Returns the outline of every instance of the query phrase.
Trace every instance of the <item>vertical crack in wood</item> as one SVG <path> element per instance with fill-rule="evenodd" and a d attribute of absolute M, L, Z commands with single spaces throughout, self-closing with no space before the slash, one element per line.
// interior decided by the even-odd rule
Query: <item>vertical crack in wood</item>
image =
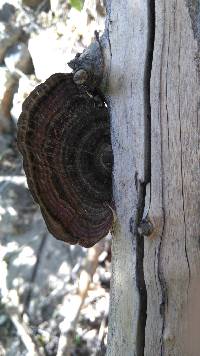
<path fill-rule="evenodd" d="M 147 294 L 145 282 L 144 277 L 143 260 L 144 256 L 144 237 L 139 235 L 137 230 L 140 222 L 142 218 L 145 205 L 145 200 L 146 184 L 142 183 L 143 182 L 138 182 L 138 203 L 136 221 L 136 228 L 134 232 L 136 239 L 136 247 L 137 251 L 136 260 L 136 274 L 137 278 L 136 282 L 140 297 L 139 323 L 138 328 L 138 343 L 137 356 L 144 355 L 145 339 L 146 312 L 147 310 Z"/>
<path fill-rule="evenodd" d="M 184 181 L 183 170 L 183 147 L 182 133 L 181 118 L 181 114 L 180 110 L 181 106 L 180 99 L 180 79 L 181 75 L 180 70 L 180 59 L 181 39 L 181 29 L 180 31 L 180 38 L 178 60 L 178 71 L 179 75 L 178 92 L 179 101 L 178 106 L 178 113 L 180 128 L 180 139 L 181 163 L 180 161 L 181 169 L 181 189 L 182 193 L 183 211 L 184 231 L 185 251 L 186 261 L 187 259 L 188 270 L 189 276 L 188 280 L 187 293 L 187 297 L 189 294 L 189 290 L 191 278 L 191 272 L 189 259 L 187 249 L 187 233 L 186 220 L 185 201 Z"/>
<path fill-rule="evenodd" d="M 155 33 L 155 0 L 151 1 L 148 1 L 148 42 L 146 63 L 145 74 L 144 96 L 145 100 L 144 104 L 146 115 L 146 125 L 145 130 L 146 134 L 145 141 L 145 181 L 146 183 L 150 182 L 151 176 L 151 116 L 150 93 L 150 83 L 152 66 L 153 58 L 154 45 Z"/>
<path fill-rule="evenodd" d="M 160 306 L 160 313 L 162 320 L 162 327 L 160 341 L 160 350 L 161 354 L 160 356 L 164 355 L 164 344 L 163 339 L 165 327 L 165 312 L 168 301 L 167 287 L 166 284 L 164 276 L 162 271 L 161 262 L 161 254 L 162 244 L 165 228 L 165 210 L 163 206 L 163 228 L 162 233 L 160 237 L 160 243 L 158 249 L 158 257 L 157 255 L 158 261 L 158 277 L 161 289 L 162 296 L 162 300 Z M 163 198 L 163 193 L 162 196 Z"/>
<path fill-rule="evenodd" d="M 184 354 L 185 346 L 189 347 L 188 340 L 191 336 L 188 330 L 188 322 L 193 294 L 193 285 L 199 277 L 199 251 L 197 244 L 199 233 L 199 181 L 198 177 L 199 167 L 199 135 L 196 115 L 199 109 L 198 72 L 199 55 L 196 41 L 197 35 L 193 33 L 188 10 L 186 3 L 197 4 L 196 0 L 186 0 L 182 2 L 174 0 L 161 2 L 157 0 L 155 17 L 156 21 L 155 42 L 151 80 L 151 108 L 152 112 L 151 129 L 152 169 L 151 176 L 151 205 L 149 211 L 149 217 L 155 222 L 155 238 L 144 240 L 144 268 L 147 293 L 147 315 L 145 335 L 145 356 L 153 355 Z M 196 26 L 200 14 L 195 14 L 193 21 Z M 187 356 L 192 353 L 186 351 Z M 194 304 L 191 309 L 195 309 Z"/>
<path fill-rule="evenodd" d="M 128 2 L 123 6 L 116 1 L 106 1 L 107 9 L 107 16 L 106 33 L 108 44 L 105 50 L 106 64 L 105 76 L 108 71 L 107 101 L 111 114 L 111 132 L 114 157 L 114 193 L 119 222 L 115 228 L 112 246 L 113 255 L 112 260 L 112 273 L 111 296 L 108 345 L 107 354 L 112 355 L 120 354 L 144 356 L 147 301 L 147 296 L 144 275 L 144 238 L 138 235 L 138 227 L 143 217 L 145 205 L 146 185 L 150 182 L 151 172 L 151 117 L 150 94 L 150 82 L 153 56 L 155 25 L 155 1 L 147 0 L 143 2 Z M 125 32 L 123 27 L 127 27 Z M 125 291 L 128 286 L 129 291 Z"/>
<path fill-rule="evenodd" d="M 165 328 L 165 311 L 167 306 L 168 300 L 168 295 L 166 282 L 164 276 L 162 269 L 161 260 L 161 254 L 163 241 L 163 237 L 165 233 L 165 211 L 164 190 L 163 192 L 164 186 L 164 173 L 163 150 L 163 134 L 161 120 L 162 115 L 161 112 L 161 105 L 160 106 L 160 121 L 161 143 L 161 159 L 162 181 L 162 200 L 163 222 L 162 231 L 160 237 L 160 241 L 158 249 L 158 267 L 157 272 L 161 290 L 160 314 L 162 321 L 162 328 L 160 338 L 160 348 L 161 356 L 164 354 L 164 344 L 163 339 Z M 160 84 L 161 86 L 162 80 L 163 69 L 162 62 L 163 64 L 164 43 L 164 39 L 165 33 L 163 33 L 163 40 L 161 54 L 160 80 Z M 168 66 L 168 62 L 170 42 L 170 29 L 169 32 L 169 41 L 167 51 L 167 68 L 165 76 L 166 76 L 166 85 L 165 89 L 167 96 L 168 89 L 167 84 Z M 169 115 L 168 117 L 167 97 L 166 100 L 167 124 Z M 166 15 L 165 1 L 164 3 L 164 23 L 165 21 L 165 13 Z M 160 97 L 159 98 L 161 103 L 162 89 L 160 86 Z M 168 126 L 168 147 L 169 145 L 169 124 Z"/>
<path fill-rule="evenodd" d="M 138 203 L 136 223 L 137 228 L 142 219 L 145 206 L 146 185 L 150 182 L 151 176 L 151 116 L 150 93 L 150 82 L 152 65 L 153 57 L 154 43 L 155 31 L 155 1 L 148 1 L 148 42 L 146 64 L 145 72 L 144 95 L 144 104 L 146 121 L 145 124 L 145 163 L 144 161 L 145 169 L 145 183 L 138 182 Z M 143 262 L 144 256 L 144 237 L 138 235 L 137 231 L 135 231 L 136 238 L 137 256 L 136 268 L 137 282 L 137 286 L 139 291 L 140 297 L 140 314 L 139 318 L 140 322 L 138 329 L 138 346 L 137 355 L 144 355 L 145 341 L 145 328 L 146 324 L 147 302 L 147 293 L 144 276 Z"/>
<path fill-rule="evenodd" d="M 142 219 L 144 211 L 145 206 L 146 186 L 150 181 L 151 177 L 151 116 L 150 93 L 150 83 L 151 73 L 153 58 L 154 42 L 155 34 L 155 1 L 148 1 L 148 29 L 147 52 L 145 71 L 144 94 L 144 101 L 145 119 L 146 117 L 145 126 L 145 156 L 144 160 L 145 170 L 144 168 L 145 176 L 145 183 L 138 181 L 138 202 L 136 222 L 136 227 L 138 230 L 138 226 Z M 136 241 L 137 254 L 136 267 L 137 285 L 140 296 L 140 311 L 138 333 L 138 346 L 137 355 L 144 355 L 145 341 L 146 314 L 147 312 L 147 292 L 145 283 L 143 263 L 144 257 L 144 238 L 138 235 L 137 231 L 135 231 Z"/>
<path fill-rule="evenodd" d="M 166 94 L 166 114 L 167 124 L 168 134 L 167 138 L 168 148 L 168 152 L 169 150 L 169 146 L 170 148 L 169 143 L 169 116 L 167 100 L 168 92 L 168 83 L 167 79 L 168 75 L 169 62 L 168 64 L 169 56 L 170 40 L 171 33 L 170 32 L 170 28 L 168 34 L 169 42 L 168 40 L 167 56 L 166 73 L 165 78 L 166 84 L 165 88 Z"/>

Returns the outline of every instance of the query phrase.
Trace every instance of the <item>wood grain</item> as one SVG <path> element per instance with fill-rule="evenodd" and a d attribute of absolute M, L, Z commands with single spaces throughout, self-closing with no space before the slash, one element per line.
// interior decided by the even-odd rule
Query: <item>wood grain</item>
<path fill-rule="evenodd" d="M 108 345 L 107 355 L 111 356 L 122 355 L 128 356 L 133 355 L 142 355 L 144 346 L 144 324 L 145 292 L 142 277 L 142 250 L 141 246 L 142 242 L 137 236 L 137 226 L 143 210 L 144 187 L 147 174 L 146 169 L 146 146 L 145 141 L 147 133 L 146 84 L 146 73 L 148 22 L 148 10 L 147 1 L 131 1 L 121 2 L 115 0 L 107 2 L 107 32 L 109 44 L 109 54 L 110 62 L 107 62 L 109 106 L 111 114 L 111 125 L 112 145 L 114 156 L 113 189 L 118 218 L 113 235 L 112 250 L 112 274 Z"/>
<path fill-rule="evenodd" d="M 199 80 L 198 65 L 199 51 L 197 42 L 199 35 L 195 26 L 199 13 L 191 8 L 197 1 L 168 0 L 162 1 L 155 0 L 155 6 L 155 40 L 151 81 L 151 148 L 152 152 L 151 167 L 151 200 L 150 217 L 155 226 L 157 233 L 154 239 L 145 239 L 144 266 L 147 294 L 147 319 L 145 335 L 145 356 L 166 355 L 199 355 L 200 343 L 199 338 L 193 339 L 194 331 L 188 327 L 192 310 L 199 310 L 199 305 L 194 304 L 194 289 L 198 289 L 200 270 L 199 238 L 200 228 L 200 179 L 199 160 L 200 156 L 199 145 L 200 130 L 199 121 Z"/>

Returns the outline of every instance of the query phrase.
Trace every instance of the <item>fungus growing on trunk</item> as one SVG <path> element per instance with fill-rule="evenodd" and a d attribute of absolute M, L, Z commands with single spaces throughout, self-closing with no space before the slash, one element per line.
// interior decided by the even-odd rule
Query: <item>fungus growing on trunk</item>
<path fill-rule="evenodd" d="M 18 123 L 18 147 L 23 156 L 23 162 L 29 188 L 35 200 L 39 205 L 43 216 L 49 230 L 55 237 L 71 244 L 79 244 L 85 247 L 90 247 L 107 234 L 113 222 L 112 181 L 112 165 L 113 159 L 110 138 L 110 129 L 108 111 L 104 102 L 99 103 L 92 95 L 88 95 L 87 91 L 82 89 L 73 82 L 73 74 L 58 73 L 53 75 L 44 83 L 35 88 L 23 104 L 22 111 Z"/>

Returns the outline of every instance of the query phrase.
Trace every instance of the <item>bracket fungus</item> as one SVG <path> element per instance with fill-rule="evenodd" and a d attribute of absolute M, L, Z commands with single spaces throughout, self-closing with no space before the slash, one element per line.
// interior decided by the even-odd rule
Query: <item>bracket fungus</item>
<path fill-rule="evenodd" d="M 35 200 L 39 205 L 49 231 L 57 238 L 71 244 L 79 244 L 85 247 L 90 247 L 107 234 L 113 222 L 112 179 L 112 165 L 113 159 L 110 138 L 110 129 L 108 111 L 105 103 L 99 104 L 92 95 L 88 95 L 87 91 L 74 84 L 73 74 L 66 74 L 58 73 L 53 75 L 44 83 L 37 86 L 24 102 L 18 124 L 18 146 L 23 158 L 23 163 L 29 188 Z"/>

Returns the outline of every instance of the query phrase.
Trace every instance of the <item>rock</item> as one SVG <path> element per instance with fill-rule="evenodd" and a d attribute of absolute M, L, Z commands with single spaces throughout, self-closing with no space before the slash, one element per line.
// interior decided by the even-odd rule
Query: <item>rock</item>
<path fill-rule="evenodd" d="M 0 10 L 0 21 L 6 22 L 10 21 L 10 20 L 14 14 L 15 14 L 16 10 L 15 6 L 11 4 L 6 2 L 6 3 L 3 4 Z"/>
<path fill-rule="evenodd" d="M 56 12 L 59 8 L 60 4 L 59 0 L 50 0 L 50 4 L 51 10 L 53 13 L 57 13 Z"/>
<path fill-rule="evenodd" d="M 80 256 L 85 257 L 87 252 L 82 247 L 77 245 L 73 247 L 61 241 L 59 241 L 50 235 L 48 235 L 46 239 L 44 247 L 40 254 L 40 262 L 37 268 L 37 273 L 34 280 L 34 283 L 31 290 L 32 294 L 31 302 L 29 306 L 28 313 L 32 321 L 32 322 L 37 321 L 48 320 L 49 326 L 55 324 L 55 317 L 51 317 L 53 312 L 54 314 L 57 308 L 57 315 L 61 313 L 59 305 L 64 296 L 68 293 L 73 283 L 71 279 L 72 270 L 80 262 Z"/>
<path fill-rule="evenodd" d="M 22 108 L 22 104 L 25 99 L 35 87 L 35 86 L 39 84 L 34 75 L 32 75 L 29 77 L 24 76 L 19 79 L 18 89 L 16 93 L 14 95 L 13 101 L 13 105 L 11 111 L 11 115 L 13 120 L 16 125 L 18 120 L 20 113 L 21 115 Z"/>
<path fill-rule="evenodd" d="M 54 29 L 50 28 L 40 32 L 39 34 L 35 35 L 29 41 L 28 47 L 31 55 L 35 72 L 37 79 L 44 81 L 52 74 L 58 72 L 67 72 L 71 71 L 67 64 L 68 61 L 73 58 L 71 51 L 72 50 L 67 47 L 67 43 L 55 33 Z"/>
<path fill-rule="evenodd" d="M 40 5 L 42 2 L 42 0 L 22 0 L 22 4 L 29 7 L 33 8 L 37 8 L 39 4 Z"/>
<path fill-rule="evenodd" d="M 37 210 L 37 206 L 35 205 L 27 188 L 22 185 L 11 182 L 5 180 L 1 182 L 0 187 L 1 196 L 0 201 L 0 222 L 1 220 L 0 234 L 7 234 L 11 233 L 15 235 L 16 234 L 24 232 L 31 228 L 30 227 L 33 218 L 33 213 Z"/>
<path fill-rule="evenodd" d="M 4 347 L 2 347 L 4 346 L 0 344 L 0 355 L 2 356 L 6 356 L 6 351 Z"/>
<path fill-rule="evenodd" d="M 5 52 L 6 54 L 7 49 L 17 42 L 21 34 L 21 30 L 18 28 L 14 27 L 9 24 L 6 24 L 2 22 L 0 22 L 0 63 L 2 63 L 4 58 Z"/>
<path fill-rule="evenodd" d="M 37 9 L 40 4 L 41 4 L 43 8 L 42 10 L 44 11 L 48 11 L 50 7 L 50 2 L 51 1 L 47 0 L 44 2 L 44 0 L 22 0 L 23 5 L 27 6 L 33 9 Z"/>
<path fill-rule="evenodd" d="M 15 72 L 17 68 L 18 69 L 24 73 L 29 74 L 33 73 L 34 70 L 32 61 L 28 48 L 25 43 L 18 43 L 13 46 L 7 50 L 4 60 L 5 63 L 10 72 Z"/>
<path fill-rule="evenodd" d="M 0 135 L 0 158 L 1 158 L 3 153 L 8 149 L 8 141 L 6 136 L 8 135 L 3 134 L 5 135 Z"/>
<path fill-rule="evenodd" d="M 1 314 L 3 315 L 0 315 L 0 326 L 1 326 L 7 322 L 8 318 L 9 317 L 5 314 Z"/>
<path fill-rule="evenodd" d="M 68 14 L 68 18 L 66 26 L 66 38 L 68 35 L 70 42 L 74 41 L 73 47 L 75 44 L 81 40 L 82 45 L 83 43 L 83 48 L 85 48 L 89 46 L 91 42 L 92 39 L 94 39 L 94 31 L 98 29 L 101 35 L 104 24 L 105 21 L 103 17 L 99 16 L 97 16 L 96 9 L 97 8 L 92 9 L 92 8 L 89 10 L 87 5 L 88 1 L 84 1 L 84 6 L 81 12 L 72 7 Z"/>
<path fill-rule="evenodd" d="M 13 77 L 6 67 L 0 67 L 0 84 L 1 82 L 0 89 L 0 133 L 5 132 L 9 132 L 11 128 L 11 119 L 10 110 L 12 106 L 12 102 L 15 90 L 16 90 L 17 83 L 16 78 Z"/>
<path fill-rule="evenodd" d="M 104 0 L 96 0 L 96 10 L 99 15 L 103 17 L 107 16 L 106 15 L 106 10 L 104 4 Z"/>
<path fill-rule="evenodd" d="M 23 343 L 22 341 L 21 343 L 21 337 L 20 339 L 19 334 L 18 336 L 15 330 L 15 334 L 16 335 L 12 335 L 14 334 L 13 330 L 11 336 L 10 335 L 8 332 L 6 343 L 6 356 L 27 356 L 27 351 Z M 14 328 L 12 329 L 17 330 L 13 327 L 15 326 L 11 326 Z M 10 329 L 12 330 L 11 327 Z M 4 355 L 2 355 L 0 354 L 2 356 Z"/>

